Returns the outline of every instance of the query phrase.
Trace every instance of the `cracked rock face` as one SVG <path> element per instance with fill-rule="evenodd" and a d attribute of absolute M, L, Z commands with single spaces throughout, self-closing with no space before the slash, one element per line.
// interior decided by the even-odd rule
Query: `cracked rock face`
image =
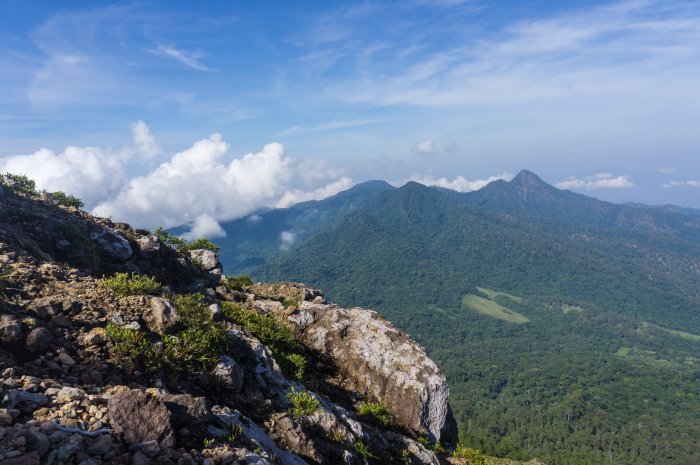
<path fill-rule="evenodd" d="M 330 358 L 341 374 L 343 389 L 354 392 L 365 393 L 369 400 L 380 402 L 389 409 L 395 423 L 418 435 L 424 435 L 433 440 L 439 440 L 444 427 L 455 433 L 448 405 L 449 389 L 444 375 L 418 344 L 373 311 L 357 308 L 347 309 L 336 306 L 303 302 L 298 311 L 287 317 L 306 346 Z"/>

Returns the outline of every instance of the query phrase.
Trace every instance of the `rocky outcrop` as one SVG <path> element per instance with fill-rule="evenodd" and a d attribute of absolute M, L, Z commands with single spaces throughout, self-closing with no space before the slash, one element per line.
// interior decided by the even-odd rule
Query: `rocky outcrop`
<path fill-rule="evenodd" d="M 346 309 L 333 305 L 318 304 L 304 301 L 295 312 L 285 317 L 304 345 L 331 361 L 339 371 L 338 386 L 348 391 L 362 393 L 371 401 L 378 401 L 388 408 L 396 424 L 416 434 L 426 436 L 433 440 L 440 440 L 442 431 L 446 428 L 456 438 L 456 427 L 449 412 L 449 389 L 444 375 L 418 344 L 373 311 L 357 308 Z M 275 307 L 258 304 L 259 308 L 269 311 Z"/>
<path fill-rule="evenodd" d="M 221 278 L 221 266 L 215 253 L 205 250 L 182 252 L 149 233 L 73 210 L 6 193 L 0 196 L 0 281 L 0 464 L 89 464 L 230 465 L 242 463 L 298 465 L 364 465 L 439 464 L 438 456 L 416 442 L 420 435 L 437 441 L 447 421 L 447 387 L 441 373 L 419 346 L 372 311 L 326 305 L 322 291 L 297 283 L 256 284 L 233 288 Z M 120 272 L 151 276 L 163 285 L 157 296 L 134 292 L 124 297 L 99 279 Z M 357 400 L 379 401 L 390 410 L 394 424 L 382 426 L 356 414 Z M 312 407 L 298 408 L 299 399 Z"/>

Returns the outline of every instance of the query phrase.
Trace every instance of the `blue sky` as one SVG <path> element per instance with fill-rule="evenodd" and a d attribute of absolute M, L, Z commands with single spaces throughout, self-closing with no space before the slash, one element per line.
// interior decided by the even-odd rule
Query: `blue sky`
<path fill-rule="evenodd" d="M 203 225 L 249 213 L 255 208 L 320 197 L 363 180 L 381 178 L 398 183 L 411 179 L 469 190 L 494 177 L 507 177 L 526 167 L 550 182 L 607 200 L 671 203 L 700 208 L 700 3 L 696 1 L 575 2 L 571 1 L 501 2 L 468 0 L 386 2 L 144 2 L 122 3 L 37 1 L 3 2 L 0 26 L 0 169 L 27 172 L 43 187 L 81 194 L 96 212 L 143 225 L 199 220 Z"/>

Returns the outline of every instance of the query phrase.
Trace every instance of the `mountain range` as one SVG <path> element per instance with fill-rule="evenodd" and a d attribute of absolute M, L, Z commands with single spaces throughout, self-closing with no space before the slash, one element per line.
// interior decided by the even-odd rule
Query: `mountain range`
<path fill-rule="evenodd" d="M 290 208 L 264 211 L 222 225 L 228 236 L 218 242 L 226 274 L 250 274 L 254 279 L 303 281 L 323 288 L 334 302 L 375 308 L 418 340 L 445 371 L 452 387 L 452 401 L 463 439 L 488 452 L 525 460 L 535 455 L 551 463 L 700 464 L 700 453 L 691 438 L 700 436 L 700 211 L 678 207 L 610 203 L 552 187 L 531 172 L 523 171 L 510 181 L 496 181 L 477 191 L 465 193 L 410 182 L 398 189 L 382 181 L 367 182 L 324 200 L 301 203 Z"/>

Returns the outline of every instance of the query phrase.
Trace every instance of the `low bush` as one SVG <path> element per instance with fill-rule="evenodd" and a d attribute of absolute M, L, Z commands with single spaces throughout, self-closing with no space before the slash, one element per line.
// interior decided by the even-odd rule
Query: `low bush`
<path fill-rule="evenodd" d="M 173 382 L 183 377 L 210 370 L 218 361 L 221 355 L 231 352 L 230 341 L 224 329 L 213 321 L 202 296 L 198 294 L 177 296 L 172 301 L 182 320 L 184 329 L 176 334 L 163 336 L 159 339 L 149 340 L 144 332 L 111 324 L 106 327 L 106 333 L 112 343 L 112 350 L 121 367 L 141 370 L 155 377 L 160 377 L 169 382 Z"/>
<path fill-rule="evenodd" d="M 307 391 L 298 392 L 293 388 L 287 395 L 292 403 L 292 407 L 289 411 L 293 418 L 299 418 L 313 414 L 315 412 L 321 408 L 321 403 L 314 395 Z"/>
<path fill-rule="evenodd" d="M 207 239 L 203 238 L 197 239 L 193 241 L 188 241 L 177 236 L 167 231 L 163 227 L 158 227 L 151 233 L 159 237 L 157 238 L 167 245 L 175 249 L 182 251 L 188 251 L 198 249 L 207 249 L 216 252 L 220 250 L 220 247 L 214 244 Z"/>
<path fill-rule="evenodd" d="M 369 448 L 363 441 L 359 440 L 353 444 L 353 451 L 363 458 L 365 460 L 375 457 L 371 453 Z"/>
<path fill-rule="evenodd" d="M 470 465 L 495 465 L 493 461 L 489 459 L 485 456 L 479 451 L 475 449 L 470 448 L 460 443 L 457 446 L 453 453 L 453 457 L 466 459 Z"/>
<path fill-rule="evenodd" d="M 391 416 L 387 408 L 379 402 L 362 402 L 359 406 L 357 412 L 360 417 L 378 426 L 386 427 L 391 424 Z"/>
<path fill-rule="evenodd" d="M 39 193 L 37 190 L 35 181 L 24 175 L 20 175 L 9 173 L 0 176 L 0 183 L 9 190 L 15 193 L 24 195 L 33 198 L 39 198 Z"/>
<path fill-rule="evenodd" d="M 80 209 L 84 206 L 82 200 L 75 196 L 59 191 L 55 192 L 47 193 L 47 199 L 52 202 L 58 205 Z"/>
<path fill-rule="evenodd" d="M 151 276 L 141 275 L 134 273 L 115 273 L 113 276 L 102 278 L 98 284 L 102 287 L 110 290 L 116 295 L 120 297 L 131 295 L 144 295 L 148 294 L 155 295 L 159 294 L 163 292 L 163 286 Z"/>
<path fill-rule="evenodd" d="M 301 380 L 306 366 L 306 359 L 300 354 L 301 345 L 295 338 L 290 328 L 286 326 L 274 318 L 252 310 L 246 309 L 237 304 L 230 302 L 222 302 L 222 311 L 225 319 L 241 325 L 244 329 L 270 348 L 278 362 L 283 373 L 286 377 Z"/>
<path fill-rule="evenodd" d="M 250 286 L 254 283 L 249 276 L 245 275 L 239 276 L 228 276 L 224 277 L 223 282 L 224 285 L 228 290 L 243 291 L 245 287 Z"/>

